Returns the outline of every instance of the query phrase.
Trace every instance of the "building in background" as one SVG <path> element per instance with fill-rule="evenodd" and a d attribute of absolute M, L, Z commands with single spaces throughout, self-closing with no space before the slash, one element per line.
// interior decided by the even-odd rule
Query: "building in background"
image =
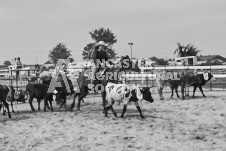
<path fill-rule="evenodd" d="M 201 65 L 206 65 L 204 64 L 209 65 L 221 65 L 225 63 L 226 62 L 226 58 L 223 57 L 219 55 L 201 55 L 197 57 L 198 61 L 198 64 Z"/>
<path fill-rule="evenodd" d="M 188 56 L 186 57 L 181 57 L 175 58 L 175 64 L 178 65 L 185 65 L 192 66 L 197 65 L 197 56 Z"/>

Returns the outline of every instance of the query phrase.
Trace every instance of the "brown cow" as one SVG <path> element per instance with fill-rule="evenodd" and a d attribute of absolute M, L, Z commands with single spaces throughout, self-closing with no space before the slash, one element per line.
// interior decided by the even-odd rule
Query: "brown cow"
<path fill-rule="evenodd" d="M 193 90 L 193 99 L 195 96 L 195 92 L 197 88 L 197 86 L 200 90 L 204 98 L 205 97 L 206 97 L 203 92 L 202 86 L 204 86 L 207 82 L 211 80 L 215 81 L 216 80 L 214 76 L 213 77 L 212 73 L 200 73 L 196 75 L 196 78 L 201 80 L 201 83 L 194 82 L 193 81 L 190 85 L 194 87 Z M 177 96 L 179 99 L 178 91 L 177 91 L 179 84 L 180 86 L 181 81 L 171 81 L 169 82 L 172 92 L 171 97 L 172 99 L 173 94 L 173 90 L 175 89 Z"/>
<path fill-rule="evenodd" d="M 193 85 L 195 84 L 199 86 L 200 85 L 202 85 L 202 81 L 200 76 L 197 76 L 197 73 L 192 70 L 185 69 L 183 70 L 173 70 L 165 71 L 164 70 L 165 74 L 170 73 L 172 73 L 172 75 L 175 75 L 175 71 L 177 74 L 176 79 L 167 79 L 169 78 L 164 79 L 160 77 L 159 78 L 157 73 L 156 81 L 158 88 L 158 92 L 161 100 L 165 99 L 164 98 L 162 92 L 165 84 L 168 83 L 169 83 L 172 90 L 173 91 L 175 89 L 177 93 L 177 89 L 180 84 L 181 88 L 182 99 L 185 99 L 184 92 L 186 86 L 189 85 Z M 178 96 L 179 98 L 179 95 Z"/>
<path fill-rule="evenodd" d="M 25 96 L 23 92 L 21 91 L 13 90 L 15 89 L 11 86 L 5 85 L 0 85 L 0 103 L 1 101 L 6 108 L 8 112 L 8 117 L 11 118 L 11 116 L 9 110 L 9 103 L 8 105 L 7 101 L 11 104 L 12 110 L 12 112 L 15 112 L 13 108 L 13 103 L 14 101 L 21 102 L 25 103 Z M 2 106 L 3 105 L 0 105 L 0 111 Z M 4 114 L 4 109 L 3 111 L 3 116 Z"/>

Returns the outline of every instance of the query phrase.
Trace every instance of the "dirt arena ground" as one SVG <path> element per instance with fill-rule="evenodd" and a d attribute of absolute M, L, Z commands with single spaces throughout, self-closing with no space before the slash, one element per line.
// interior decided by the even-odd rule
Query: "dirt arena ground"
<path fill-rule="evenodd" d="M 114 150 L 119 151 L 142 150 L 171 151 L 226 151 L 226 95 L 225 91 L 212 91 L 210 92 L 205 92 L 207 98 L 203 98 L 199 92 L 196 93 L 197 97 L 194 99 L 190 98 L 183 101 L 176 98 L 170 99 L 170 93 L 164 94 L 166 100 L 160 101 L 157 94 L 153 94 L 155 102 L 151 104 L 147 102 L 143 101 L 142 108 L 145 119 L 141 119 L 138 112 L 133 104 L 129 106 L 124 118 L 114 118 L 113 114 L 109 114 L 107 118 L 101 113 L 102 108 L 101 103 L 101 98 L 96 96 L 94 99 L 92 95 L 85 99 L 85 103 L 82 103 L 81 112 L 73 111 L 65 111 L 64 109 L 58 110 L 56 107 L 54 112 L 49 111 L 45 113 L 42 111 L 31 112 L 29 104 L 20 104 L 15 107 L 16 113 L 12 115 L 12 120 L 7 117 L 0 114 L 0 151 L 14 151 L 18 150 L 23 151 L 32 150 L 37 151 L 41 150 L 56 151 L 87 151 L 94 150 L 99 151 Z M 119 117 L 120 116 L 123 106 L 114 105 Z M 37 104 L 34 99 L 34 105 L 37 110 Z M 68 98 L 68 106 L 72 101 Z"/>

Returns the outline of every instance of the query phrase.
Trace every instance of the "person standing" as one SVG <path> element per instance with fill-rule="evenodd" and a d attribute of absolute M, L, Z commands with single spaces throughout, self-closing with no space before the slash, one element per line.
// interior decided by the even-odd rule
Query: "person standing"
<path fill-rule="evenodd" d="M 19 71 L 18 70 L 22 68 L 22 64 L 20 60 L 20 57 L 18 57 L 16 61 L 16 69 L 17 69 L 16 73 L 16 77 L 20 76 L 19 75 Z"/>
<path fill-rule="evenodd" d="M 22 68 L 22 64 L 20 60 L 20 57 L 18 57 L 16 61 L 16 69 L 21 69 Z"/>

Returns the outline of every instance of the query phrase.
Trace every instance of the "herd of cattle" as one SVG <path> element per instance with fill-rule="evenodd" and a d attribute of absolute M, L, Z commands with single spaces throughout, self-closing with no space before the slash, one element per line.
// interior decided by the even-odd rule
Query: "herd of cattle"
<path fill-rule="evenodd" d="M 57 81 L 61 83 L 62 87 L 56 87 L 56 91 L 52 93 L 47 93 L 51 80 L 51 76 L 48 80 L 44 80 L 40 83 L 29 82 L 26 87 L 26 91 L 19 90 L 15 90 L 12 86 L 4 85 L 0 85 L 0 112 L 2 107 L 4 116 L 6 111 L 5 111 L 4 107 L 6 108 L 8 113 L 8 117 L 11 118 L 9 108 L 9 104 L 11 104 L 12 112 L 14 112 L 13 107 L 13 102 L 25 102 L 29 97 L 29 104 L 32 111 L 36 111 L 35 110 L 32 104 L 33 99 L 36 98 L 38 102 L 38 110 L 40 110 L 40 103 L 44 98 L 44 111 L 46 111 L 46 107 L 52 111 L 53 111 L 52 102 L 54 99 L 61 107 L 66 105 L 66 100 L 67 96 L 73 94 L 74 96 L 73 102 L 71 106 L 71 111 L 75 104 L 75 99 L 78 95 L 78 102 L 77 109 L 80 110 L 80 104 L 83 99 L 87 96 L 90 90 L 87 85 L 79 85 L 80 92 L 75 92 L 72 82 L 68 77 L 67 79 L 71 92 L 72 93 L 67 93 L 66 86 L 61 75 L 59 75 Z M 151 103 L 154 101 L 151 95 L 150 87 L 145 87 L 141 88 L 137 86 L 135 86 L 124 84 L 117 84 L 109 82 L 105 87 L 106 95 L 106 102 L 105 106 L 107 110 L 105 110 L 105 115 L 106 117 L 110 108 L 116 117 L 117 115 L 113 108 L 113 104 L 116 102 L 123 103 L 124 105 L 123 111 L 121 117 L 123 118 L 127 108 L 128 102 L 134 102 L 140 114 L 141 118 L 145 118 L 144 117 L 139 106 L 138 101 L 146 100 Z M 207 81 L 212 80 L 216 80 L 211 73 L 194 74 L 194 72 L 182 71 L 178 72 L 180 79 L 176 80 L 171 80 L 157 79 L 156 83 L 158 87 L 158 91 L 161 100 L 164 100 L 162 92 L 164 85 L 169 84 L 172 91 L 171 97 L 173 97 L 173 91 L 175 90 L 179 99 L 178 90 L 178 86 L 181 86 L 181 91 L 182 99 L 184 99 L 184 91 L 187 85 L 191 85 L 194 86 L 193 94 L 193 98 L 197 87 L 199 88 L 205 98 L 204 92 L 203 94 L 202 86 L 206 84 Z M 79 78 L 77 82 L 85 82 L 84 79 Z"/>

